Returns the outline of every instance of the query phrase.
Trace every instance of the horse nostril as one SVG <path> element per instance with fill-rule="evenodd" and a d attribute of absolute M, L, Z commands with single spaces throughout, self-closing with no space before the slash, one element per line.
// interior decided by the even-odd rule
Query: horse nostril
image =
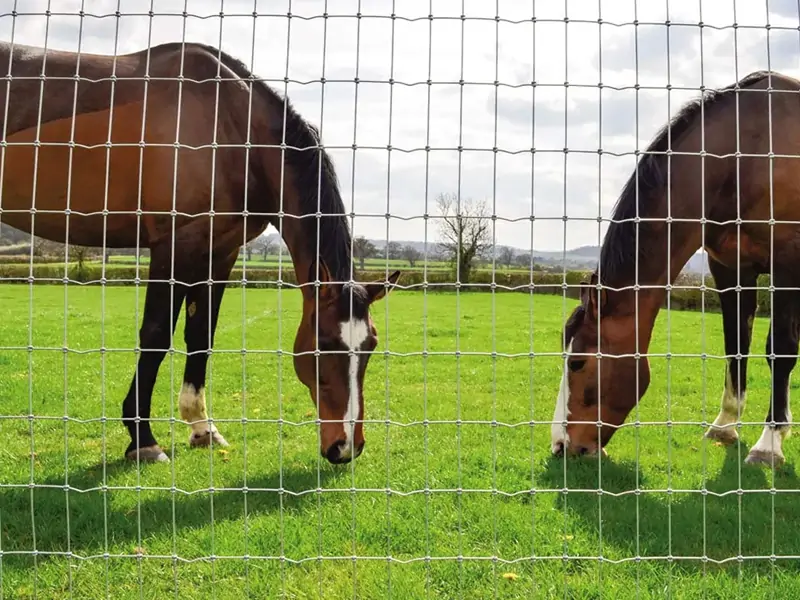
<path fill-rule="evenodd" d="M 583 456 L 584 455 L 588 454 L 589 451 L 587 447 L 583 446 L 579 448 L 579 455 Z"/>
<path fill-rule="evenodd" d="M 352 458 L 350 453 L 350 449 L 346 441 L 338 441 L 331 445 L 325 453 L 324 456 L 331 464 L 344 464 L 350 462 Z"/>
<path fill-rule="evenodd" d="M 341 454 L 342 447 L 341 442 L 336 442 L 331 445 L 326 452 L 325 456 L 330 463 L 335 464 L 340 463 L 342 459 Z"/>

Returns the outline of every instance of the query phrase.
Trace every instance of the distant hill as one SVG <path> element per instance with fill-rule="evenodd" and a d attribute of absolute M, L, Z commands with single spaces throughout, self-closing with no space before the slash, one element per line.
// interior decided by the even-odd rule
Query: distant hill
<path fill-rule="evenodd" d="M 30 243 L 31 239 L 30 234 L 17 229 L 3 223 L 0 223 L 0 246 L 16 245 L 21 244 Z"/>

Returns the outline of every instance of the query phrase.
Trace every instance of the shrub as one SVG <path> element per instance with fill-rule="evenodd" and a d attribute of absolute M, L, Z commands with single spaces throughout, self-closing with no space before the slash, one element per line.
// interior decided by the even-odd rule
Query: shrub
<path fill-rule="evenodd" d="M 471 284 L 457 285 L 451 271 L 414 269 L 404 270 L 399 285 L 404 289 L 433 293 L 460 290 L 467 293 L 495 291 L 499 293 L 525 293 L 563 295 L 576 300 L 580 295 L 579 285 L 589 277 L 587 271 L 568 271 L 564 273 L 539 271 L 529 272 L 520 271 L 504 272 L 478 271 L 473 272 Z M 699 275 L 686 274 L 678 277 L 664 305 L 679 310 L 720 312 L 720 305 L 713 278 L 708 274 L 704 281 Z M 248 267 L 245 272 L 239 266 L 232 271 L 229 286 L 241 285 L 242 278 L 246 275 L 246 286 L 252 288 L 292 288 L 296 286 L 295 274 L 291 267 L 282 270 Z M 70 263 L 68 268 L 69 280 L 89 285 L 100 285 L 103 272 L 101 263 L 83 263 L 82 269 L 78 269 L 77 263 Z M 32 274 L 36 283 L 47 284 L 64 284 L 64 264 L 34 262 Z M 0 283 L 27 283 L 31 274 L 30 263 L 7 263 L 0 261 Z M 134 285 L 137 268 L 133 265 L 120 265 L 110 264 L 105 269 L 106 285 Z M 758 314 L 770 314 L 769 278 L 765 275 L 758 279 Z M 360 282 L 380 280 L 385 276 L 385 270 L 356 271 L 355 278 Z M 142 284 L 147 283 L 148 269 L 143 265 L 138 272 Z M 704 282 L 706 287 L 705 293 L 699 288 Z"/>

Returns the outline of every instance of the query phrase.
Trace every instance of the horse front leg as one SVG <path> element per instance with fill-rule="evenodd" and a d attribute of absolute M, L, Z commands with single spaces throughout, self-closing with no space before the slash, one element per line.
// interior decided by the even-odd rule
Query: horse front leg
<path fill-rule="evenodd" d="M 736 442 L 739 436 L 734 424 L 740 421 L 746 402 L 747 370 L 748 356 L 751 344 L 753 321 L 757 306 L 757 274 L 751 271 L 742 271 L 737 281 L 737 271 L 724 266 L 709 257 L 710 269 L 718 289 L 722 290 L 719 294 L 723 324 L 724 347 L 726 356 L 725 378 L 721 401 L 720 411 L 712 424 L 705 433 L 705 437 L 719 441 L 726 445 Z M 749 289 L 735 290 L 737 284 Z"/>
<path fill-rule="evenodd" d="M 745 461 L 749 464 L 758 464 L 768 466 L 784 464 L 785 459 L 782 448 L 783 441 L 791 434 L 791 413 L 789 399 L 789 386 L 791 373 L 797 361 L 797 355 L 800 336 L 798 331 L 800 327 L 798 297 L 795 291 L 774 291 L 772 321 L 766 345 L 766 354 L 772 377 L 772 384 L 770 404 L 761 437 L 751 449 Z"/>
<path fill-rule="evenodd" d="M 179 404 L 182 418 L 192 429 L 189 440 L 191 447 L 204 447 L 210 445 L 228 446 L 227 442 L 208 418 L 205 397 L 206 372 L 209 355 L 213 347 L 221 304 L 227 281 L 238 254 L 238 250 L 213 267 L 213 284 L 202 283 L 194 286 L 188 291 L 186 298 L 186 315 L 184 335 L 187 351 L 182 388 L 179 399 Z"/>

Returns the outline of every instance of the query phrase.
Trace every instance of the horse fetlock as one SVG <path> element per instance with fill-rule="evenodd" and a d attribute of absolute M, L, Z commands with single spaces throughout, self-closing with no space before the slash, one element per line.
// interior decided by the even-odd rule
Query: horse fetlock
<path fill-rule="evenodd" d="M 789 426 L 775 427 L 768 425 L 763 428 L 761 437 L 751 449 L 746 458 L 745 463 L 753 465 L 760 465 L 769 467 L 781 465 L 786 461 L 782 449 L 782 443 L 784 439 L 788 434 Z"/>
<path fill-rule="evenodd" d="M 774 466 L 780 466 L 784 464 L 785 458 L 781 450 L 776 452 L 765 450 L 761 450 L 753 448 L 748 454 L 744 461 L 746 464 L 769 467 Z"/>
<path fill-rule="evenodd" d="M 721 443 L 725 445 L 729 445 L 738 441 L 739 437 L 738 433 L 733 424 L 722 427 L 714 425 L 711 425 L 706 431 L 704 435 L 707 439 L 713 440 Z"/>
<path fill-rule="evenodd" d="M 212 441 L 215 446 L 228 447 L 229 443 L 225 439 L 216 429 L 199 432 L 194 430 L 190 435 L 189 440 L 190 447 L 207 447 L 211 445 Z"/>

